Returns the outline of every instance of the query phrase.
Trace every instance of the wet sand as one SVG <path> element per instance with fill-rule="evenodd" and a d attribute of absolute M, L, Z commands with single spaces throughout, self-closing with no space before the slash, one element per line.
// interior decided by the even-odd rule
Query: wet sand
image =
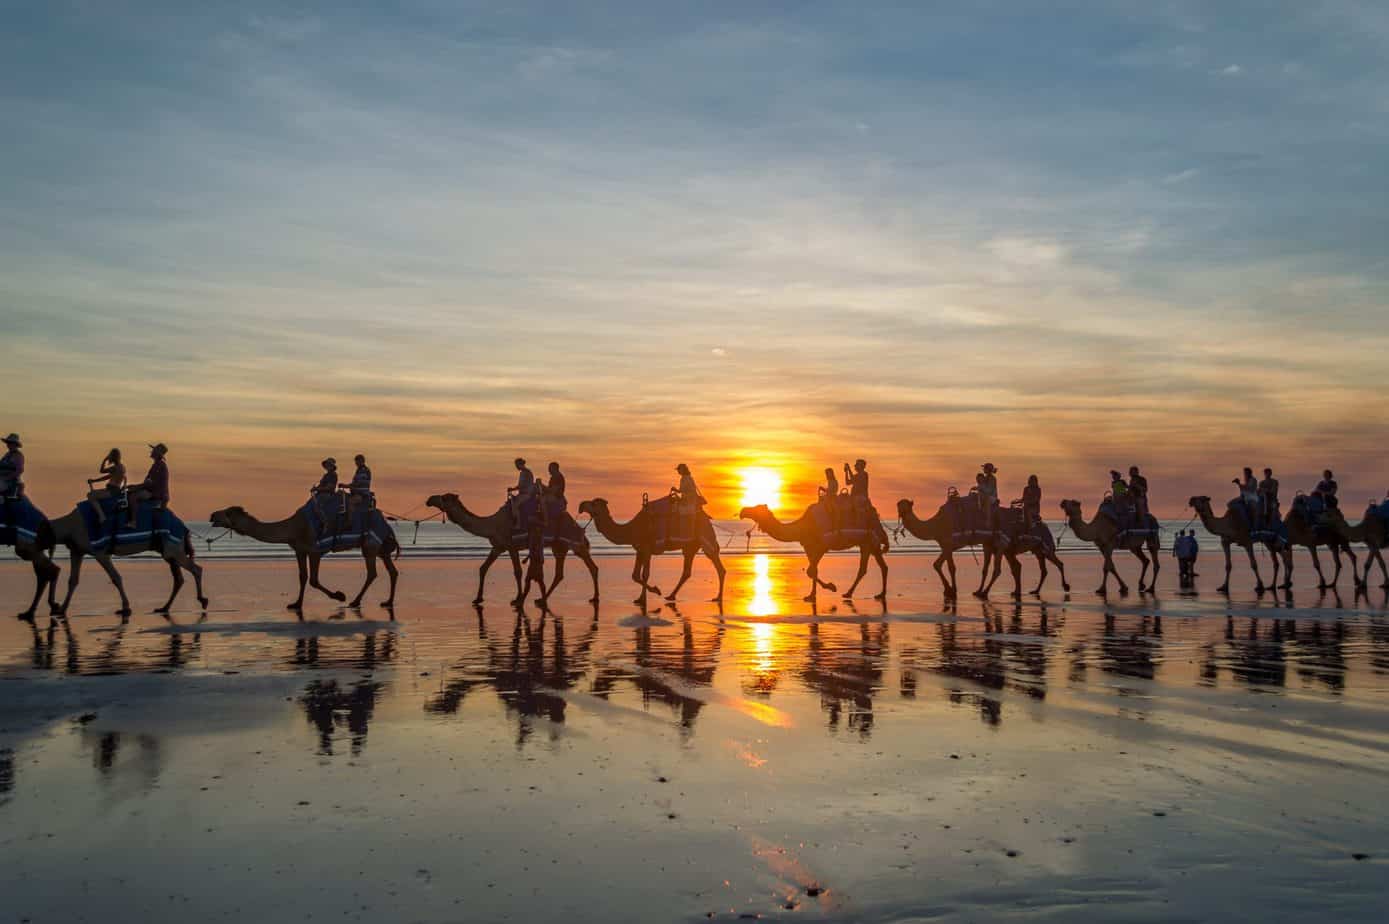
<path fill-rule="evenodd" d="M 873 602 L 874 573 L 851 605 L 827 594 L 812 614 L 798 557 L 732 557 L 723 612 L 709 603 L 714 576 L 702 560 L 678 607 L 635 608 L 627 560 L 602 560 L 603 604 L 588 606 L 588 576 L 573 570 L 548 613 L 510 608 L 511 578 L 504 564 L 492 571 L 488 605 L 472 609 L 478 562 L 405 559 L 395 619 L 374 605 L 386 592 L 378 582 L 360 613 L 311 596 L 302 622 L 283 610 L 295 581 L 291 562 L 209 562 L 211 608 L 201 622 L 187 590 L 171 622 L 147 613 L 167 591 L 167 570 L 156 562 L 121 562 L 138 614 L 122 624 L 105 577 L 89 568 L 68 621 L 0 619 L 0 885 L 8 921 L 136 920 L 685 921 L 750 917 L 825 920 L 1383 920 L 1389 903 L 1389 822 L 1381 806 L 1389 777 L 1389 617 L 1383 590 L 1356 600 L 1346 576 L 1340 597 L 1300 587 L 1291 598 L 1255 597 L 1238 569 L 1231 598 L 1214 594 L 1220 570 L 1208 555 L 1195 597 L 1178 595 L 1169 558 L 1159 596 L 1097 599 L 1098 558 L 1071 558 L 1069 600 L 1054 575 L 1041 599 L 945 602 L 925 557 L 894 556 L 888 604 Z M 31 576 L 19 563 L 0 564 L 0 598 L 12 613 L 28 600 Z M 329 583 L 355 593 L 361 563 L 343 558 L 325 569 Z M 829 577 L 847 585 L 855 560 L 834 558 Z M 656 582 L 673 586 L 677 562 L 657 562 Z M 977 574 L 964 556 L 961 586 Z"/>

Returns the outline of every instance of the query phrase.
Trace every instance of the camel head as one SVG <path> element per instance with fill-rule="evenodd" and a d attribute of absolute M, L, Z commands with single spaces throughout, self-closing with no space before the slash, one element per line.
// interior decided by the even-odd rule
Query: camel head
<path fill-rule="evenodd" d="M 233 506 L 212 512 L 209 519 L 212 527 L 226 529 L 233 529 L 235 521 L 243 520 L 247 513 L 241 506 Z"/>
<path fill-rule="evenodd" d="M 441 495 L 431 495 L 425 502 L 427 507 L 441 510 L 445 509 L 446 504 L 457 504 L 459 500 L 458 494 L 449 493 Z"/>
<path fill-rule="evenodd" d="M 579 505 L 578 512 L 582 515 L 586 514 L 591 517 L 601 514 L 608 515 L 608 503 L 606 499 L 602 498 L 594 498 L 594 499 L 582 501 Z"/>
<path fill-rule="evenodd" d="M 739 519 L 751 519 L 756 520 L 760 518 L 766 518 L 771 516 L 770 508 L 764 504 L 760 504 L 749 507 L 743 507 L 739 513 Z"/>
<path fill-rule="evenodd" d="M 899 515 L 899 519 L 903 518 L 908 514 L 914 512 L 914 500 L 903 498 L 898 501 L 897 506 L 897 510 Z"/>
<path fill-rule="evenodd" d="M 1079 501 L 1071 499 L 1065 499 L 1060 502 L 1060 507 L 1067 516 L 1080 516 L 1081 512 L 1081 505 Z"/>
<path fill-rule="evenodd" d="M 1198 511 L 1205 509 L 1210 509 L 1211 499 L 1209 496 L 1194 496 L 1189 499 L 1189 506 Z"/>

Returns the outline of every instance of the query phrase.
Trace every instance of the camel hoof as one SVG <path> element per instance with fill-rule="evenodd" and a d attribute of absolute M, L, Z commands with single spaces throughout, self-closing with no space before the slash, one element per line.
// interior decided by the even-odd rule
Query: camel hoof
<path fill-rule="evenodd" d="M 170 606 L 163 606 L 157 608 L 152 611 L 154 614 L 161 615 L 168 615 L 170 611 Z"/>
<path fill-rule="evenodd" d="M 344 602 L 347 600 L 346 596 L 344 592 L 335 592 L 329 595 L 331 599 L 340 602 Z"/>
<path fill-rule="evenodd" d="M 1130 592 L 1130 588 L 1126 586 L 1122 586 L 1119 591 L 1121 596 L 1127 596 Z"/>
<path fill-rule="evenodd" d="M 886 601 L 887 595 L 885 591 L 879 593 L 874 595 L 873 599 L 881 601 Z"/>
<path fill-rule="evenodd" d="M 302 602 L 294 602 L 287 605 L 286 609 L 293 611 L 302 611 L 303 607 Z"/>
<path fill-rule="evenodd" d="M 838 592 L 836 584 L 828 582 L 824 584 L 825 589 L 826 589 L 833 593 Z"/>
<path fill-rule="evenodd" d="M 1010 596 L 1015 600 L 1022 600 L 1023 594 L 1019 591 L 1014 591 Z"/>
<path fill-rule="evenodd" d="M 354 609 L 360 609 L 361 605 L 360 598 L 353 600 L 347 604 L 348 607 Z"/>
<path fill-rule="evenodd" d="M 128 617 L 132 615 L 132 611 L 131 608 L 127 606 L 117 610 L 114 614 L 123 617 Z"/>
<path fill-rule="evenodd" d="M 668 595 L 665 595 L 663 599 L 664 599 L 668 602 L 674 602 L 676 599 L 676 594 L 672 593 Z"/>
<path fill-rule="evenodd" d="M 810 594 L 802 598 L 803 602 L 807 602 L 811 603 L 815 602 L 816 598 L 816 594 Z"/>
<path fill-rule="evenodd" d="M 33 623 L 35 619 L 35 614 L 33 610 L 29 610 L 18 614 L 16 618 L 25 622 Z"/>
<path fill-rule="evenodd" d="M 1107 588 L 1101 587 L 1095 591 L 1095 594 L 1102 597 L 1107 597 Z"/>
<path fill-rule="evenodd" d="M 1071 586 L 1068 584 L 1063 584 L 1063 591 L 1069 593 L 1071 590 Z"/>
<path fill-rule="evenodd" d="M 206 610 L 210 602 L 209 598 L 205 597 L 198 597 L 198 601 L 202 609 Z"/>

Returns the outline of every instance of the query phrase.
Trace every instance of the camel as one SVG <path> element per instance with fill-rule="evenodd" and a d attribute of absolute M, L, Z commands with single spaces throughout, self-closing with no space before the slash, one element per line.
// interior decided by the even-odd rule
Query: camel
<path fill-rule="evenodd" d="M 1333 511 L 1326 524 L 1311 523 L 1300 496 L 1284 520 L 1288 533 L 1289 545 L 1307 547 L 1319 579 L 1318 588 L 1323 590 L 1336 586 L 1342 569 L 1341 556 L 1342 551 L 1350 558 L 1355 586 L 1359 587 L 1361 582 L 1358 571 L 1358 560 L 1346 538 L 1335 530 L 1334 520 L 1343 517 L 1338 510 Z M 1335 569 L 1330 583 L 1325 578 L 1317 550 L 1317 546 L 1326 546 L 1332 552 Z M 1289 558 L 1288 581 L 1291 584 L 1291 558 Z"/>
<path fill-rule="evenodd" d="M 780 521 L 765 504 L 740 509 L 739 519 L 750 519 L 774 540 L 799 543 L 810 562 L 806 572 L 811 580 L 810 593 L 802 599 L 813 604 L 816 600 L 818 587 L 823 587 L 832 592 L 838 591 L 834 584 L 822 581 L 818 577 L 819 563 L 828 551 L 858 548 L 860 556 L 859 569 L 851 586 L 842 596 L 849 600 L 866 574 L 870 557 L 878 564 L 882 577 L 882 589 L 873 599 L 886 600 L 886 591 L 888 568 L 883 552 L 887 549 L 887 539 L 879 524 L 876 530 L 847 531 L 825 534 L 813 514 L 813 506 L 809 508 L 796 520 L 789 522 Z M 863 533 L 852 538 L 845 533 Z"/>
<path fill-rule="evenodd" d="M 228 529 L 262 542 L 289 546 L 295 555 L 299 574 L 299 591 L 297 599 L 286 608 L 302 612 L 306 582 L 330 598 L 341 602 L 347 600 L 344 593 L 326 588 L 319 580 L 319 568 L 322 556 L 328 552 L 319 547 L 314 529 L 307 516 L 299 512 L 284 520 L 263 522 L 248 513 L 243 507 L 234 506 L 212 512 L 210 520 L 214 527 Z M 366 573 L 364 584 L 348 605 L 358 608 L 365 593 L 377 576 L 376 559 L 380 559 L 388 574 L 390 584 L 389 597 L 380 606 L 393 608 L 399 571 L 392 558 L 400 554 L 400 546 L 392 529 L 386 525 L 387 535 L 383 542 L 373 547 L 364 543 L 361 547 Z"/>
<path fill-rule="evenodd" d="M 80 505 L 64 516 L 51 521 L 55 544 L 67 547 L 70 557 L 68 587 L 62 604 L 55 609 L 55 614 L 65 614 L 79 581 L 82 562 L 89 555 L 103 568 L 118 592 L 122 604 L 116 614 L 127 618 L 132 611 L 122 580 L 112 561 L 113 556 L 126 557 L 156 550 L 170 568 L 173 583 L 170 595 L 165 604 L 155 609 L 155 613 L 168 614 L 184 583 L 183 569 L 193 575 L 198 603 L 205 611 L 209 602 L 203 591 L 202 579 L 203 569 L 195 560 L 191 534 L 186 532 L 182 542 L 160 541 L 157 548 L 152 549 L 149 537 L 129 542 L 108 544 L 98 550 L 93 544 L 94 537 L 90 535 Z M 171 511 L 165 510 L 169 516 L 177 519 Z"/>
<path fill-rule="evenodd" d="M 936 542 L 941 550 L 933 565 L 945 589 L 947 598 L 957 598 L 958 587 L 953 556 L 955 551 L 979 544 L 984 549 L 986 563 L 997 554 L 993 535 L 978 540 L 958 541 L 954 535 L 954 519 L 944 506 L 931 519 L 921 520 L 914 512 L 914 502 L 908 499 L 901 499 L 898 503 L 899 520 L 903 528 L 919 539 Z M 981 571 L 979 587 L 974 591 L 975 596 L 984 596 L 987 573 Z M 949 579 L 942 569 L 943 562 L 949 571 Z M 1001 568 L 1001 559 L 995 559 L 998 563 L 995 568 Z"/>
<path fill-rule="evenodd" d="M 654 518 L 656 514 L 645 505 L 629 522 L 621 523 L 615 520 L 609 510 L 608 502 L 601 497 L 581 502 L 579 509 L 580 513 L 589 515 L 601 534 L 614 544 L 634 547 L 636 554 L 632 579 L 642 587 L 641 593 L 634 602 L 645 607 L 648 591 L 660 595 L 660 589 L 649 582 L 652 557 L 662 551 L 656 548 L 657 527 Z M 701 509 L 696 518 L 696 535 L 679 548 L 683 557 L 683 570 L 677 585 L 664 599 L 672 602 L 691 575 L 694 558 L 701 551 L 709 558 L 718 575 L 718 592 L 712 602 L 722 602 L 726 570 L 721 560 L 720 548 L 712 522 Z"/>
<path fill-rule="evenodd" d="M 29 607 L 18 615 L 19 619 L 30 620 L 34 617 L 39 601 L 47 587 L 50 611 L 57 613 L 56 590 L 60 569 L 51 558 L 55 545 L 51 523 L 37 509 L 33 508 L 39 519 L 37 529 L 32 532 L 6 524 L 3 530 L 14 530 L 13 544 L 16 556 L 31 563 L 35 576 L 36 584 L 34 596 Z M 22 505 L 29 505 L 29 501 L 22 497 L 16 501 L 0 501 L 6 505 L 7 511 L 11 516 L 17 516 Z"/>
<path fill-rule="evenodd" d="M 1273 578 L 1268 587 L 1278 586 L 1280 557 L 1284 563 L 1285 582 L 1280 586 L 1284 589 L 1291 589 L 1291 545 L 1271 537 L 1256 540 L 1252 535 L 1248 518 L 1228 509 L 1223 516 L 1215 517 L 1209 496 L 1196 496 L 1189 499 L 1189 504 L 1196 512 L 1207 531 L 1220 538 L 1225 559 L 1225 581 L 1216 590 L 1221 593 L 1228 593 L 1231 569 L 1231 545 L 1238 545 L 1244 549 L 1256 578 L 1256 593 L 1262 593 L 1266 590 L 1255 555 L 1255 543 L 1261 543 L 1268 549 L 1273 561 Z"/>
<path fill-rule="evenodd" d="M 493 563 L 504 553 L 510 554 L 517 586 L 516 603 L 522 598 L 522 578 L 520 553 L 528 550 L 525 541 L 518 543 L 513 539 L 512 518 L 505 507 L 490 516 L 483 517 L 469 511 L 456 493 L 429 496 L 426 505 L 441 511 L 453 522 L 468 533 L 487 539 L 491 546 L 488 557 L 480 567 L 478 592 L 472 603 L 479 606 L 483 601 L 486 575 Z M 554 540 L 548 544 L 555 558 L 554 574 L 548 590 L 542 586 L 541 603 L 545 602 L 563 579 L 566 556 L 571 548 L 588 569 L 593 582 L 593 594 L 588 603 L 599 602 L 598 568 L 592 557 L 590 544 L 584 531 L 569 513 L 565 511 Z"/>
<path fill-rule="evenodd" d="M 1055 542 L 1047 525 L 1038 521 L 1028 531 L 1016 534 L 1000 533 L 1004 542 L 993 549 L 993 574 L 977 596 L 986 598 L 1000 574 L 1001 566 L 1000 555 L 1007 560 L 1014 583 L 1013 599 L 1021 599 L 1021 565 L 1018 558 L 1025 552 L 1031 552 L 1036 558 L 1040 571 L 1038 584 L 1027 595 L 1039 596 L 1049 574 L 1047 566 L 1048 561 L 1055 565 L 1060 574 L 1063 590 L 1068 593 L 1071 589 L 1065 574 L 1065 566 L 1056 554 Z M 990 554 L 987 547 L 982 571 L 987 573 L 990 565 Z"/>
<path fill-rule="evenodd" d="M 1154 517 L 1149 516 L 1152 531 L 1150 535 L 1127 535 L 1121 543 L 1119 536 L 1120 528 L 1110 517 L 1100 514 L 1087 523 L 1083 518 L 1080 501 L 1064 499 L 1059 506 L 1066 514 L 1069 528 L 1079 539 L 1093 543 L 1100 549 L 1104 559 L 1103 580 L 1096 594 L 1106 596 L 1108 577 L 1112 573 L 1118 582 L 1120 594 L 1128 594 L 1128 587 L 1115 568 L 1112 557 L 1115 550 L 1126 549 L 1141 560 L 1142 566 L 1138 587 L 1140 593 L 1155 590 L 1157 577 L 1160 570 L 1160 542 Z M 1153 578 L 1151 583 L 1145 584 L 1150 559 L 1144 553 L 1145 546 L 1152 558 Z"/>
<path fill-rule="evenodd" d="M 1365 571 L 1361 575 L 1360 586 L 1368 588 L 1370 570 L 1374 563 L 1378 562 L 1385 580 L 1380 586 L 1389 590 L 1389 571 L 1386 566 L 1382 551 L 1389 546 L 1389 523 L 1375 512 L 1377 505 L 1371 505 L 1360 523 L 1353 525 L 1349 524 L 1338 510 L 1330 523 L 1331 529 L 1348 542 L 1361 542 L 1367 546 L 1367 563 Z"/>

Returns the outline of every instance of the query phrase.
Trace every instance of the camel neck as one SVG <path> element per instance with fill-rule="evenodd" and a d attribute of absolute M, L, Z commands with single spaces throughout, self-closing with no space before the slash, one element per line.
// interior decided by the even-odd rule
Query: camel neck
<path fill-rule="evenodd" d="M 231 526 L 235 531 L 250 538 L 269 543 L 288 543 L 294 516 L 280 521 L 263 522 L 248 513 L 244 513 L 240 521 Z"/>
<path fill-rule="evenodd" d="M 788 542 L 800 541 L 802 537 L 796 527 L 800 520 L 790 524 L 781 522 L 772 512 L 768 511 L 754 516 L 754 522 L 769 536 L 777 541 Z"/>
<path fill-rule="evenodd" d="M 600 506 L 592 513 L 592 519 L 598 530 L 607 540 L 615 544 L 635 546 L 635 518 L 625 523 L 621 523 L 614 519 L 606 507 Z"/>

